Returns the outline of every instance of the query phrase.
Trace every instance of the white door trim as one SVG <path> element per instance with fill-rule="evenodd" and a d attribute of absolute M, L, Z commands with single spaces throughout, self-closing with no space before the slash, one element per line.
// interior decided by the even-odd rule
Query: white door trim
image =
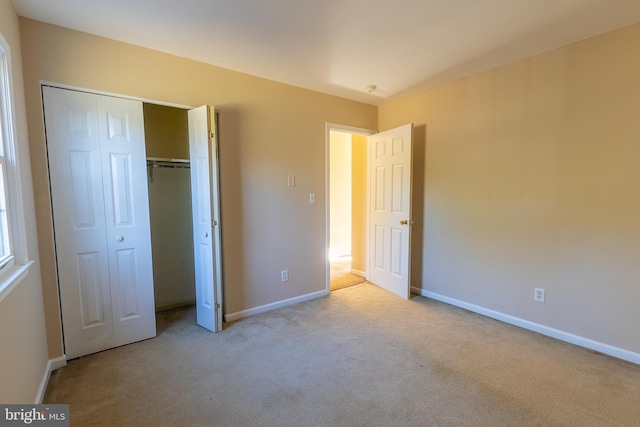
<path fill-rule="evenodd" d="M 72 90 L 92 94 L 101 95 L 132 100 L 152 104 L 189 110 L 194 108 L 194 106 L 161 101 L 153 99 L 139 97 L 117 93 L 116 92 L 102 91 L 78 86 L 59 83 L 44 80 L 40 80 L 40 87 L 46 86 L 55 88 Z"/>
<path fill-rule="evenodd" d="M 325 283 L 325 291 L 327 295 L 330 291 L 330 267 L 329 256 L 330 234 L 330 131 L 339 131 L 366 136 L 370 136 L 376 134 L 376 130 L 350 126 L 326 122 L 325 127 Z M 366 203 L 369 207 L 369 184 L 370 180 L 369 171 L 370 153 L 368 140 L 367 145 L 367 186 Z M 368 267 L 369 261 L 369 209 L 367 209 L 366 240 L 366 264 Z M 368 270 L 366 278 L 368 279 Z"/>

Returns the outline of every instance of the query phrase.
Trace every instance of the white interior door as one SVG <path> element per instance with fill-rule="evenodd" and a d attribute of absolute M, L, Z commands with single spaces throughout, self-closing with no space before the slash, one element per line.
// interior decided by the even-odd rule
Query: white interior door
<path fill-rule="evenodd" d="M 373 283 L 408 300 L 410 293 L 410 269 L 411 205 L 412 123 L 370 136 L 370 175 L 371 179 L 370 190 L 370 231 L 369 280 Z"/>
<path fill-rule="evenodd" d="M 219 199 L 218 154 L 214 108 L 206 105 L 188 111 L 192 201 L 196 294 L 197 324 L 213 332 L 222 331 L 222 294 L 221 249 Z"/>
<path fill-rule="evenodd" d="M 155 321 L 145 157 L 142 111 L 142 104 L 138 102 L 67 90 L 44 87 L 43 92 L 58 274 L 64 331 L 65 353 L 69 359 L 155 336 Z"/>

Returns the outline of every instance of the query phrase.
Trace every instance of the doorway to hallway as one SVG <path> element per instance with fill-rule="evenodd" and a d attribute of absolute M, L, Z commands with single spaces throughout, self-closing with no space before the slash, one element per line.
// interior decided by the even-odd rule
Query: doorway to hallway
<path fill-rule="evenodd" d="M 367 278 L 367 189 L 368 175 L 367 168 L 368 136 L 374 132 L 353 128 L 333 128 L 328 125 L 327 132 L 328 218 L 328 290 L 333 291 L 365 282 Z"/>
<path fill-rule="evenodd" d="M 410 297 L 410 286 L 411 230 L 413 222 L 411 218 L 413 124 L 408 124 L 379 133 L 374 131 L 327 123 L 326 128 L 326 219 L 326 291 L 331 291 L 331 264 L 350 261 L 349 274 L 361 275 L 372 283 L 405 299 Z M 346 164 L 347 172 L 334 170 L 341 164 Z M 337 155 L 342 151 L 347 151 L 346 159 Z M 357 182 L 363 182 L 359 189 Z M 359 173 L 356 169 L 365 170 Z M 335 268 L 333 276 L 337 276 Z"/>

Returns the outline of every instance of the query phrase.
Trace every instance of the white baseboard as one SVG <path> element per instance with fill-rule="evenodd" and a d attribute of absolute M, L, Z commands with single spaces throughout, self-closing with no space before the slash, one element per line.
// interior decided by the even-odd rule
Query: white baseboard
<path fill-rule="evenodd" d="M 415 287 L 411 287 L 412 292 L 436 300 L 458 307 L 504 322 L 566 342 L 586 348 L 640 365 L 640 354 L 622 348 L 616 347 L 567 332 L 559 330 L 523 319 L 479 306 Z"/>
<path fill-rule="evenodd" d="M 43 400 L 47 387 L 51 372 L 61 367 L 66 366 L 66 356 L 65 355 L 48 360 L 43 377 L 40 384 L 36 398 L 34 404 L 41 404 Z"/>
<path fill-rule="evenodd" d="M 351 273 L 362 276 L 366 278 L 367 276 L 366 272 L 360 271 L 361 270 L 351 269 Z"/>
<path fill-rule="evenodd" d="M 225 321 L 230 322 L 255 315 L 267 312 L 292 305 L 322 297 L 328 295 L 328 293 L 325 289 L 321 291 L 315 292 L 308 294 L 260 306 L 232 313 L 225 314 Z"/>
<path fill-rule="evenodd" d="M 52 359 L 50 359 L 51 367 L 51 371 L 55 371 L 56 370 L 67 365 L 67 362 L 66 355 L 62 355 L 62 356 Z"/>

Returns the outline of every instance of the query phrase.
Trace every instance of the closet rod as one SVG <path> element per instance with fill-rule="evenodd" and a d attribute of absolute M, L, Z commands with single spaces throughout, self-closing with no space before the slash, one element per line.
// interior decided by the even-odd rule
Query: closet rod
<path fill-rule="evenodd" d="M 185 169 L 190 169 L 190 161 L 185 159 L 175 159 L 152 157 L 147 157 L 147 163 L 149 179 L 150 184 L 154 182 L 154 169 L 159 167 L 160 168 Z"/>
<path fill-rule="evenodd" d="M 158 157 L 147 157 L 147 162 L 153 162 L 174 163 L 190 163 L 190 160 L 186 159 L 163 158 Z"/>

